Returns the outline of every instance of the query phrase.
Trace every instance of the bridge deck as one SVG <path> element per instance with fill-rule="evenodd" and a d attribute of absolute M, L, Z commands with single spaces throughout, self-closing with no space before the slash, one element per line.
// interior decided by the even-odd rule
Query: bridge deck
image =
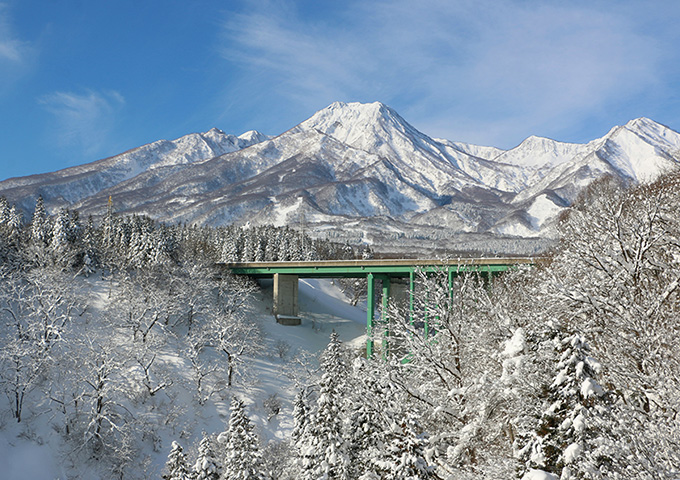
<path fill-rule="evenodd" d="M 233 274 L 248 275 L 261 278 L 272 277 L 275 273 L 296 275 L 302 278 L 313 278 L 344 277 L 358 278 L 365 277 L 369 274 L 378 275 L 384 275 L 394 278 L 404 278 L 418 270 L 433 271 L 441 271 L 455 273 L 471 272 L 492 273 L 501 272 L 519 264 L 535 264 L 538 259 L 523 257 L 507 257 L 503 258 L 468 258 L 448 260 L 424 259 L 358 260 L 271 262 L 227 263 L 221 265 L 231 270 Z"/>

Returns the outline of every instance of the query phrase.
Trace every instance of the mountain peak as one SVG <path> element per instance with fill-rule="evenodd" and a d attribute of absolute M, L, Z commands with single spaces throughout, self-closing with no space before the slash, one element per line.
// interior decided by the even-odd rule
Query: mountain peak
<path fill-rule="evenodd" d="M 270 138 L 269 136 L 263 134 L 258 131 L 254 130 L 250 130 L 238 136 L 239 139 L 251 145 L 254 144 L 259 143 L 266 140 Z"/>
<path fill-rule="evenodd" d="M 495 160 L 499 162 L 536 169 L 545 168 L 552 168 L 573 158 L 583 147 L 581 144 L 573 144 L 556 141 L 548 138 L 532 135 L 527 138 L 518 146 L 499 155 Z"/>
<path fill-rule="evenodd" d="M 644 138 L 649 142 L 660 142 L 673 147 L 680 148 L 678 137 L 678 133 L 666 126 L 651 119 L 644 117 L 639 117 L 628 122 L 624 125 L 623 129 L 630 131 Z"/>
<path fill-rule="evenodd" d="M 653 120 L 649 118 L 645 117 L 640 117 L 631 120 L 626 123 L 625 127 L 632 128 L 656 128 L 660 127 L 665 128 L 664 126 Z"/>
<path fill-rule="evenodd" d="M 656 152 L 659 148 L 672 152 L 672 157 L 677 158 L 680 151 L 680 134 L 672 129 L 651 119 L 644 117 L 639 117 L 628 122 L 624 125 L 620 127 L 615 127 L 602 139 L 626 146 L 626 148 L 630 148 L 633 143 L 637 145 L 634 156 L 641 157 L 649 155 L 649 148 Z M 641 147 L 645 152 L 641 151 Z"/>
<path fill-rule="evenodd" d="M 380 124 L 390 120 L 396 120 L 400 123 L 405 123 L 397 113 L 389 107 L 379 102 L 367 103 L 351 102 L 353 103 L 336 102 L 317 112 L 309 119 L 301 124 L 304 126 L 313 128 L 327 134 L 331 134 L 341 125 L 349 127 L 356 127 L 363 128 L 369 126 L 375 127 L 376 123 Z"/>
<path fill-rule="evenodd" d="M 368 151 L 377 151 L 381 145 L 391 142 L 395 137 L 405 135 L 426 137 L 411 126 L 395 111 L 381 102 L 367 103 L 354 102 L 350 103 L 336 102 L 318 112 L 298 126 L 303 129 L 314 130 L 353 147 Z"/>
<path fill-rule="evenodd" d="M 353 111 L 374 112 L 378 112 L 386 110 L 391 110 L 388 106 L 378 101 L 370 103 L 352 102 L 345 102 L 335 101 L 325 109 L 320 110 L 336 110 Z"/>

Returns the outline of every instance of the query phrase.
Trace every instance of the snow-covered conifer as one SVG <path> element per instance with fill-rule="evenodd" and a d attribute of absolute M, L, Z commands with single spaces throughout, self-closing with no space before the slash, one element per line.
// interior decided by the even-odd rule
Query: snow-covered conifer
<path fill-rule="evenodd" d="M 6 198 L 4 196 L 0 196 L 0 224 L 7 224 L 9 220 L 9 217 L 10 205 Z"/>
<path fill-rule="evenodd" d="M 147 263 L 148 257 L 148 248 L 151 243 L 147 237 L 146 233 L 140 229 L 135 229 L 132 234 L 129 245 L 127 255 L 127 260 L 129 265 L 135 268 L 143 267 Z"/>
<path fill-rule="evenodd" d="M 383 370 L 384 365 L 377 365 L 374 361 L 358 358 L 352 364 L 351 388 L 346 396 L 349 397 L 349 405 L 344 427 L 349 461 L 348 472 L 349 478 L 359 478 L 364 474 L 376 470 L 376 461 L 381 455 L 381 451 L 385 445 L 385 431 L 387 427 L 385 419 L 389 417 L 396 395 L 382 384 L 387 376 Z"/>
<path fill-rule="evenodd" d="M 82 271 L 87 276 L 96 271 L 99 259 L 96 238 L 96 231 L 92 217 L 93 216 L 89 216 L 87 225 L 84 229 L 82 244 L 83 243 Z"/>
<path fill-rule="evenodd" d="M 67 210 L 61 207 L 52 225 L 52 232 L 49 238 L 49 248 L 51 256 L 56 264 L 65 266 L 68 265 L 70 259 L 68 258 L 69 248 L 69 233 L 71 229 L 70 221 L 70 217 Z"/>
<path fill-rule="evenodd" d="M 330 341 L 321 358 L 321 364 L 322 376 L 319 383 L 319 391 L 316 407 L 309 421 L 308 425 L 299 442 L 304 478 L 317 478 L 340 479 L 348 478 L 348 446 L 343 433 L 345 411 L 344 406 L 345 395 L 344 384 L 348 371 L 341 343 L 336 332 L 332 332 Z"/>
<path fill-rule="evenodd" d="M 266 234 L 265 261 L 273 262 L 274 261 L 278 261 L 278 257 L 279 235 L 279 229 L 268 228 Z"/>
<path fill-rule="evenodd" d="M 212 437 L 203 432 L 201 441 L 198 448 L 198 455 L 193 470 L 193 480 L 218 480 L 220 476 L 220 467 L 213 448 L 213 441 Z"/>
<path fill-rule="evenodd" d="M 279 237 L 277 257 L 278 257 L 278 261 L 291 261 L 293 258 L 291 244 L 287 229 L 281 231 Z"/>
<path fill-rule="evenodd" d="M 101 240 L 107 257 L 113 253 L 113 248 L 115 241 L 116 231 L 115 233 L 116 225 L 116 220 L 113 207 L 112 197 L 109 196 L 106 213 L 101 224 L 102 238 Z"/>
<path fill-rule="evenodd" d="M 0 263 L 4 262 L 8 256 L 10 251 L 10 238 L 9 231 L 10 209 L 10 205 L 4 196 L 0 196 Z"/>
<path fill-rule="evenodd" d="M 263 235 L 263 232 L 259 231 L 258 232 L 255 248 L 254 259 L 256 262 L 260 262 L 265 261 L 266 245 L 266 239 Z"/>
<path fill-rule="evenodd" d="M 49 243 L 49 233 L 50 235 L 49 221 L 42 197 L 41 195 L 37 200 L 32 220 L 30 234 L 30 255 L 35 262 L 40 265 L 45 265 L 49 263 L 47 251 L 47 247 Z"/>
<path fill-rule="evenodd" d="M 48 241 L 47 218 L 47 213 L 44 206 L 44 201 L 41 195 L 37 200 L 32 219 L 31 228 L 31 239 L 34 244 L 42 246 L 46 246 Z"/>
<path fill-rule="evenodd" d="M 22 227 L 23 219 L 21 213 L 17 210 L 15 205 L 11 205 L 8 216 L 8 222 L 9 227 L 18 233 L 18 230 Z"/>
<path fill-rule="evenodd" d="M 385 446 L 381 456 L 375 463 L 381 479 L 394 480 L 437 479 L 436 469 L 432 461 L 434 450 L 429 443 L 429 436 L 420 428 L 416 415 L 412 412 L 408 412 L 404 417 L 395 419 L 387 433 Z"/>
<path fill-rule="evenodd" d="M 220 261 L 226 263 L 234 263 L 239 261 L 240 259 L 239 253 L 234 236 L 230 233 L 224 240 L 220 256 Z"/>
<path fill-rule="evenodd" d="M 253 228 L 249 228 L 241 230 L 241 235 L 243 239 L 241 255 L 240 262 L 250 262 L 254 261 L 255 257 L 255 233 Z"/>
<path fill-rule="evenodd" d="M 594 475 L 605 476 L 612 473 L 610 469 L 614 453 L 613 447 L 616 442 L 612 439 L 611 428 L 614 421 L 611 417 L 605 398 L 605 392 L 596 379 L 601 368 L 599 363 L 590 356 L 588 346 L 583 337 L 577 334 L 570 334 L 554 339 L 557 357 L 556 369 L 547 390 L 546 407 L 534 436 L 521 452 L 528 468 L 538 469 L 558 475 L 563 479 L 589 478 Z"/>
<path fill-rule="evenodd" d="M 267 477 L 263 471 L 261 454 L 258 440 L 253 431 L 253 425 L 245 413 L 244 404 L 240 399 L 234 397 L 231 402 L 227 444 L 222 476 L 222 480 L 263 480 Z"/>
<path fill-rule="evenodd" d="M 166 473 L 161 477 L 165 480 L 192 480 L 192 478 L 183 449 L 179 443 L 175 441 L 173 441 L 166 465 Z"/>
<path fill-rule="evenodd" d="M 291 436 L 294 445 L 297 445 L 300 440 L 303 436 L 307 426 L 309 411 L 304 388 L 302 388 L 296 395 L 293 408 L 293 415 L 294 427 Z"/>

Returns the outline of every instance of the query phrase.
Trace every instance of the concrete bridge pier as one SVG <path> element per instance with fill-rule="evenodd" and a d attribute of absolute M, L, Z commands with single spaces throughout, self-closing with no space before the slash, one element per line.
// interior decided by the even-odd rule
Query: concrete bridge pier
<path fill-rule="evenodd" d="M 273 278 L 273 313 L 278 323 L 285 325 L 301 325 L 301 319 L 299 316 L 298 295 L 298 275 L 274 273 Z"/>

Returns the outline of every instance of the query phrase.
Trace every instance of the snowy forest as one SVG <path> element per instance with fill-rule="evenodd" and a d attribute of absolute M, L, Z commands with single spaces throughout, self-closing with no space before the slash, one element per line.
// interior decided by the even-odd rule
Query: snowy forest
<path fill-rule="evenodd" d="M 560 242 L 540 263 L 491 278 L 462 275 L 450 286 L 436 275 L 419 275 L 413 310 L 391 304 L 382 329 L 376 329 L 376 344 L 384 341 L 383 354 L 370 358 L 332 333 L 317 363 L 298 358 L 289 361 L 299 366 L 291 379 L 297 393 L 290 406 L 271 395 L 263 404 L 272 418 L 289 415 L 292 425 L 286 438 L 266 441 L 251 418 L 253 412 L 240 387 L 248 383 L 250 360 L 264 354 L 263 334 L 248 315 L 259 285 L 218 271 L 216 262 L 355 258 L 359 249 L 318 240 L 286 228 L 209 228 L 159 224 L 147 218 L 116 216 L 111 205 L 99 224 L 81 221 L 75 211 L 62 210 L 49 217 L 39 198 L 32 218 L 25 223 L 14 206 L 0 198 L 0 390 L 0 430 L 20 431 L 20 437 L 40 444 L 45 428 L 59 437 L 67 474 L 74 478 L 255 479 L 548 479 L 675 479 L 680 477 L 680 294 L 680 174 L 668 174 L 649 184 L 630 186 L 608 177 L 593 183 L 559 220 Z M 219 400 L 230 405 L 224 428 L 196 433 L 185 424 L 184 410 L 201 411 Z M 286 357 L 284 343 L 277 354 Z"/>

